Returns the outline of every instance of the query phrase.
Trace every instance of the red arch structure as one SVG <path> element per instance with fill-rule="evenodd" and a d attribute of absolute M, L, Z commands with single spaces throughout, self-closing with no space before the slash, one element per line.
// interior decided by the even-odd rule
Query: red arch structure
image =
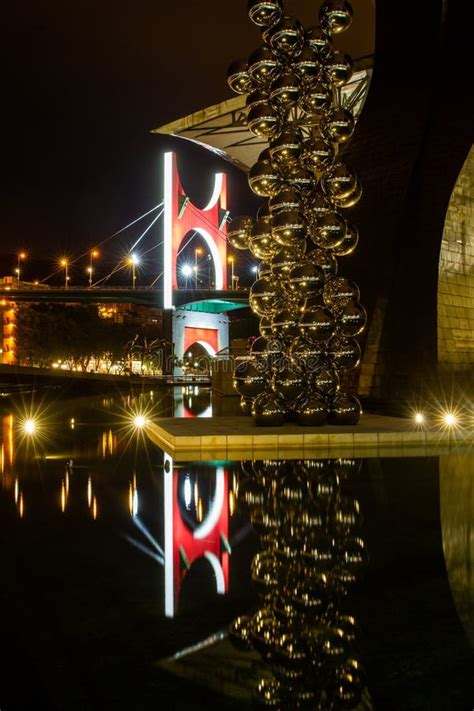
<path fill-rule="evenodd" d="M 227 259 L 227 250 L 226 229 L 228 212 L 227 207 L 227 182 L 225 173 L 216 173 L 214 187 L 208 203 L 203 209 L 197 208 L 186 194 L 179 176 L 176 153 L 167 152 L 164 156 L 164 309 L 173 308 L 172 297 L 173 290 L 178 288 L 176 271 L 178 251 L 185 235 L 190 231 L 199 233 L 206 243 L 213 260 L 216 277 L 216 290 L 226 289 Z"/>
<path fill-rule="evenodd" d="M 181 517 L 178 500 L 178 470 L 174 469 L 172 458 L 164 454 L 164 479 L 165 567 L 165 615 L 173 618 L 177 610 L 181 586 L 187 572 L 196 560 L 203 557 L 208 561 L 216 582 L 216 589 L 219 594 L 227 594 L 229 586 L 229 557 L 230 547 L 228 543 L 229 516 L 228 503 L 228 474 L 225 468 L 218 466 L 215 473 L 216 483 L 214 500 L 210 510 L 204 519 L 194 531 L 190 530 Z"/>

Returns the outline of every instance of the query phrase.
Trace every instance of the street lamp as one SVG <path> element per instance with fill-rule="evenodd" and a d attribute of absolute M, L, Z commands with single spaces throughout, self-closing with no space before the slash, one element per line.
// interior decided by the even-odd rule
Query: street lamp
<path fill-rule="evenodd" d="M 90 253 L 90 262 L 87 271 L 89 275 L 89 285 L 91 288 L 92 284 L 93 264 L 93 260 L 98 258 L 100 255 L 99 251 L 97 249 L 93 249 Z"/>
<path fill-rule="evenodd" d="M 17 268 L 15 271 L 17 275 L 18 283 L 20 282 L 21 265 L 21 261 L 25 260 L 27 256 L 27 254 L 23 251 L 18 253 L 17 258 Z"/>
<path fill-rule="evenodd" d="M 197 290 L 198 284 L 198 255 L 202 255 L 202 249 L 200 248 L 196 248 L 195 251 L 195 265 L 194 269 L 195 273 L 195 287 Z"/>
<path fill-rule="evenodd" d="M 139 259 L 136 254 L 131 254 L 128 259 L 128 263 L 131 267 L 132 271 L 132 288 L 135 289 L 136 287 L 136 267 L 139 263 Z"/>
<path fill-rule="evenodd" d="M 68 286 L 69 277 L 68 272 L 68 263 L 67 259 L 61 259 L 60 262 L 60 266 L 64 269 L 65 273 L 65 288 L 69 287 Z"/>
<path fill-rule="evenodd" d="M 234 256 L 229 256 L 228 259 L 228 261 L 231 266 L 231 288 L 233 291 L 234 287 L 234 264 L 235 260 Z"/>

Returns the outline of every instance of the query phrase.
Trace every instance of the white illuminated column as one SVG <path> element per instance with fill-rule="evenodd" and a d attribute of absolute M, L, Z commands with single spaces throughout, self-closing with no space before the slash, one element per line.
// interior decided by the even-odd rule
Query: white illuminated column
<path fill-rule="evenodd" d="M 164 156 L 164 236 L 163 241 L 164 245 L 163 260 L 163 268 L 164 290 L 163 305 L 165 309 L 173 309 L 172 296 L 172 253 L 173 233 L 172 229 L 173 221 L 173 152 L 167 152 Z"/>

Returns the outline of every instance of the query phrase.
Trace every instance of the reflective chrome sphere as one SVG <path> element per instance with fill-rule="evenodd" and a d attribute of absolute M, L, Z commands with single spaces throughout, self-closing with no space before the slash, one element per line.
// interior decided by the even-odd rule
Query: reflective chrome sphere
<path fill-rule="evenodd" d="M 345 219 L 338 212 L 327 212 L 318 217 L 316 225 L 311 235 L 316 244 L 321 247 L 328 249 L 333 249 L 343 242 L 346 232 L 347 224 Z"/>
<path fill-rule="evenodd" d="M 322 27 L 331 34 L 338 34 L 348 29 L 352 23 L 353 13 L 350 3 L 346 0 L 326 0 L 320 8 L 319 17 Z"/>
<path fill-rule="evenodd" d="M 286 340 L 290 340 L 297 337 L 299 334 L 299 317 L 288 309 L 283 309 L 276 312 L 272 319 L 271 329 L 273 336 Z"/>
<path fill-rule="evenodd" d="M 334 364 L 334 366 L 338 371 L 347 372 L 356 367 L 360 363 L 361 351 L 358 342 L 353 339 L 339 336 L 335 336 L 330 340 L 328 349 L 329 354 Z"/>
<path fill-rule="evenodd" d="M 315 26 L 309 28 L 306 32 L 306 42 L 316 53 L 320 58 L 324 58 L 331 52 L 332 46 L 331 38 L 320 26 Z"/>
<path fill-rule="evenodd" d="M 334 399 L 329 416 L 329 421 L 334 424 L 339 425 L 355 425 L 359 422 L 362 411 L 361 405 L 358 399 L 354 395 L 348 394 L 340 394 Z"/>
<path fill-rule="evenodd" d="M 234 60 L 229 67 L 227 74 L 227 80 L 230 88 L 237 94 L 246 94 L 251 90 L 252 82 L 247 69 L 248 65 L 246 60 Z"/>
<path fill-rule="evenodd" d="M 304 263 L 293 266 L 288 275 L 289 281 L 288 285 L 291 292 L 304 298 L 309 298 L 320 292 L 325 282 L 325 276 L 322 268 L 306 261 Z"/>
<path fill-rule="evenodd" d="M 286 248 L 280 249 L 271 260 L 271 270 L 273 275 L 281 279 L 285 279 L 293 266 L 301 262 L 304 256 L 306 249 L 306 245 L 305 241 L 302 241 L 290 248 L 292 249 Z"/>
<path fill-rule="evenodd" d="M 300 210 L 302 207 L 302 199 L 298 189 L 291 187 L 285 187 L 269 199 L 269 208 L 272 215 L 273 215 L 282 210 Z"/>
<path fill-rule="evenodd" d="M 321 65 L 318 56 L 314 50 L 314 49 L 309 46 L 305 46 L 300 54 L 294 62 L 294 66 L 303 84 L 312 84 L 317 78 L 321 69 Z"/>
<path fill-rule="evenodd" d="M 327 279 L 336 275 L 338 270 L 338 265 L 337 260 L 333 253 L 325 249 L 314 249 L 308 252 L 307 258 L 309 261 L 322 269 Z"/>
<path fill-rule="evenodd" d="M 341 108 L 335 108 L 328 112 L 322 119 L 320 124 L 322 133 L 326 139 L 334 143 L 345 143 L 350 139 L 354 131 L 355 125 L 354 117 L 348 110 Z"/>
<path fill-rule="evenodd" d="M 251 288 L 249 298 L 249 302 L 252 309 L 258 316 L 271 315 L 276 307 L 281 294 L 281 290 L 275 280 L 269 277 L 263 277 L 256 281 Z"/>
<path fill-rule="evenodd" d="M 272 333 L 271 324 L 272 320 L 272 316 L 261 316 L 259 324 L 259 331 L 261 335 L 265 338 L 271 337 Z"/>
<path fill-rule="evenodd" d="M 349 208 L 354 206 L 358 203 L 362 196 L 363 192 L 361 184 L 357 180 L 357 183 L 353 191 L 347 197 L 338 199 L 339 198 L 332 198 L 335 205 L 341 208 Z"/>
<path fill-rule="evenodd" d="M 302 157 L 304 165 L 308 169 L 319 173 L 328 167 L 332 163 L 335 154 L 333 145 L 321 138 L 317 138 L 306 142 L 305 143 Z"/>
<path fill-rule="evenodd" d="M 279 576 L 281 567 L 281 563 L 277 559 L 271 551 L 260 551 L 254 558 L 251 564 L 251 577 L 252 583 L 256 585 L 262 593 L 268 593 L 272 588 L 276 588 L 279 582 Z"/>
<path fill-rule="evenodd" d="M 233 219 L 229 225 L 227 233 L 227 240 L 235 249 L 244 250 L 248 249 L 248 246 L 250 237 L 250 233 L 255 221 L 252 217 L 244 216 L 238 216 Z"/>
<path fill-rule="evenodd" d="M 272 678 L 265 677 L 260 680 L 256 688 L 254 701 L 257 707 L 272 709 L 281 709 L 284 702 L 281 696 L 281 686 L 280 681 Z"/>
<path fill-rule="evenodd" d="M 273 81 L 270 88 L 270 101 L 280 110 L 285 110 L 292 107 L 297 103 L 301 90 L 299 81 L 296 75 L 291 71 L 284 71 L 277 77 Z"/>
<path fill-rule="evenodd" d="M 240 404 L 241 409 L 242 413 L 246 416 L 251 416 L 252 413 L 253 399 L 249 398 L 241 397 Z"/>
<path fill-rule="evenodd" d="M 359 300 L 360 294 L 357 284 L 353 281 L 341 276 L 339 277 L 335 277 L 327 280 L 323 292 L 323 296 L 325 304 L 330 307 L 339 307 L 349 301 L 357 302 Z"/>
<path fill-rule="evenodd" d="M 352 76 L 353 70 L 353 63 L 351 58 L 346 54 L 336 50 L 331 53 L 325 61 L 325 73 L 331 83 L 337 87 L 342 86 L 348 82 Z"/>
<path fill-rule="evenodd" d="M 235 619 L 229 627 L 229 638 L 234 647 L 242 651 L 249 651 L 252 647 L 250 633 L 250 616 L 242 616 Z"/>
<path fill-rule="evenodd" d="M 302 26 L 297 19 L 289 17 L 283 17 L 269 29 L 268 40 L 273 50 L 287 57 L 296 57 L 301 53 L 304 43 L 304 31 Z"/>
<path fill-rule="evenodd" d="M 305 380 L 304 373 L 296 366 L 287 366 L 276 372 L 273 377 L 272 386 L 274 392 L 291 410 L 296 400 L 303 394 L 307 386 Z"/>
<path fill-rule="evenodd" d="M 305 91 L 301 100 L 301 107 L 305 112 L 310 113 L 320 114 L 326 111 L 330 107 L 332 99 L 332 92 L 329 85 L 327 83 L 319 81 L 319 82 L 310 85 Z"/>
<path fill-rule="evenodd" d="M 256 425 L 259 426 L 270 426 L 268 427 L 281 426 L 284 424 L 286 417 L 286 411 L 278 399 L 273 395 L 263 393 L 255 399 L 252 410 L 252 414 Z"/>
<path fill-rule="evenodd" d="M 347 198 L 356 188 L 358 184 L 357 177 L 353 169 L 341 162 L 337 162 L 330 167 L 321 177 L 321 186 L 324 192 L 332 198 L 340 199 Z"/>
<path fill-rule="evenodd" d="M 317 372 L 321 368 L 321 364 L 324 357 L 324 352 L 321 350 L 322 346 L 310 343 L 303 338 L 299 338 L 291 345 L 291 357 L 298 367 L 309 373 Z"/>
<path fill-rule="evenodd" d="M 265 201 L 259 208 L 257 212 L 257 220 L 262 220 L 270 224 L 271 224 L 272 217 L 270 212 L 269 207 L 268 201 Z"/>
<path fill-rule="evenodd" d="M 287 182 L 291 185 L 295 187 L 300 190 L 304 190 L 309 189 L 313 187 L 315 182 L 312 174 L 308 171 L 302 166 L 302 165 L 298 164 L 290 167 L 288 173 L 286 177 Z"/>
<path fill-rule="evenodd" d="M 262 86 L 264 86 L 270 82 L 274 73 L 278 66 L 278 60 L 270 48 L 263 46 L 254 51 L 250 56 L 248 62 L 248 71 L 250 76 L 253 81 Z"/>
<path fill-rule="evenodd" d="M 293 210 L 283 210 L 273 215 L 272 226 L 272 234 L 275 241 L 280 245 L 284 247 L 291 247 L 302 242 L 306 236 L 307 228 L 306 220 L 300 212 Z"/>
<path fill-rule="evenodd" d="M 269 96 L 267 92 L 260 89 L 258 89 L 251 92 L 248 96 L 246 100 L 246 106 L 248 110 L 249 110 L 259 105 L 268 105 L 269 101 Z"/>
<path fill-rule="evenodd" d="M 261 197 L 268 197 L 276 191 L 280 185 L 280 180 L 270 161 L 262 160 L 264 161 L 259 160 L 249 171 L 248 180 L 251 190 L 257 195 Z"/>
<path fill-rule="evenodd" d="M 272 237 L 272 229 L 269 223 L 264 220 L 257 220 L 251 231 L 249 246 L 250 251 L 257 259 L 264 260 L 270 259 L 276 251 L 276 246 Z"/>
<path fill-rule="evenodd" d="M 326 424 L 327 418 L 327 406 L 323 399 L 316 396 L 310 396 L 300 407 L 298 410 L 297 419 L 298 424 L 305 426 L 320 426 Z"/>
<path fill-rule="evenodd" d="M 256 25 L 264 27 L 271 25 L 277 19 L 282 15 L 282 4 L 281 0 L 249 0 L 248 5 L 248 14 L 250 18 Z"/>
<path fill-rule="evenodd" d="M 314 343 L 320 343 L 328 341 L 334 333 L 336 324 L 333 315 L 330 310 L 324 307 L 316 307 L 306 310 L 300 321 L 300 334 L 308 341 Z"/>
<path fill-rule="evenodd" d="M 270 143 L 269 150 L 272 162 L 278 167 L 285 168 L 296 163 L 299 159 L 301 155 L 301 150 L 302 138 L 300 133 L 292 130 L 285 130 L 276 138 Z"/>
<path fill-rule="evenodd" d="M 334 254 L 337 256 L 347 256 L 353 253 L 357 246 L 359 241 L 359 233 L 357 229 L 354 225 L 348 224 L 347 223 L 346 232 L 343 242 L 334 249 Z"/>
<path fill-rule="evenodd" d="M 343 335 L 353 337 L 361 334 L 365 327 L 367 322 L 367 315 L 365 309 L 358 303 L 351 301 L 345 303 L 335 311 L 338 328 L 339 332 Z"/>
<path fill-rule="evenodd" d="M 278 133 L 278 128 L 280 119 L 278 114 L 272 106 L 268 104 L 260 104 L 249 110 L 248 117 L 248 128 L 256 137 L 272 137 Z"/>
<path fill-rule="evenodd" d="M 333 368 L 325 367 L 315 374 L 313 382 L 313 387 L 319 394 L 325 398 L 333 398 L 339 389 L 339 377 L 337 373 Z"/>
<path fill-rule="evenodd" d="M 251 399 L 264 392 L 266 384 L 266 377 L 265 370 L 259 367 L 254 359 L 250 359 L 246 357 L 240 357 L 236 359 L 236 364 L 234 369 L 233 384 L 238 393 L 243 397 Z"/>

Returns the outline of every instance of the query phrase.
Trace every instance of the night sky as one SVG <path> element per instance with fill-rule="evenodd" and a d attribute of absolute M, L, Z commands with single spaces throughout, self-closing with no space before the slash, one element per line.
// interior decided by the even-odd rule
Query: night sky
<path fill-rule="evenodd" d="M 243 174 L 202 149 L 191 147 L 182 140 L 150 135 L 149 130 L 232 96 L 224 78 L 231 59 L 248 55 L 259 43 L 259 31 L 247 18 L 245 0 L 184 0 L 170 3 L 142 1 L 133 3 L 86 0 L 79 4 L 56 0 L 38 0 L 24 3 L 10 3 L 2 8 L 3 28 L 0 50 L 3 72 L 1 120 L 1 183 L 0 262 L 4 273 L 11 272 L 17 250 L 26 249 L 31 257 L 24 271 L 25 278 L 44 277 L 31 271 L 45 268 L 36 261 L 47 259 L 52 264 L 62 254 L 72 255 L 89 248 L 161 201 L 160 162 L 163 150 L 172 144 L 180 155 L 185 185 L 197 201 L 203 200 L 213 177 L 203 180 L 206 171 L 225 168 L 236 191 L 230 206 L 234 214 L 255 207 Z M 354 0 L 355 20 L 352 28 L 340 39 L 354 57 L 372 52 L 373 36 L 372 0 Z M 318 3 L 296 0 L 285 6 L 307 24 L 316 24 Z M 138 228 L 123 236 L 103 257 L 115 262 L 140 233 Z M 159 271 L 150 263 L 150 274 Z M 151 243 L 160 236 L 150 234 Z"/>

